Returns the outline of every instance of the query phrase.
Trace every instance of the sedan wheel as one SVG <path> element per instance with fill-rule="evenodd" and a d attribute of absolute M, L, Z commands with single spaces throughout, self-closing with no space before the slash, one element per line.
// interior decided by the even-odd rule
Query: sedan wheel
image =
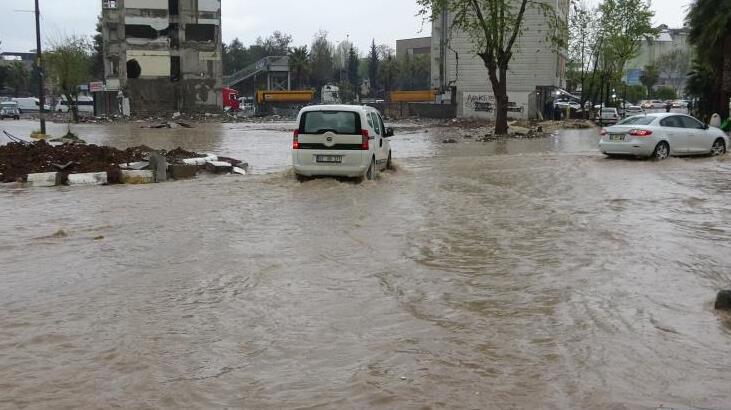
<path fill-rule="evenodd" d="M 660 142 L 657 146 L 653 154 L 653 158 L 656 160 L 661 161 L 667 159 L 669 156 L 670 149 L 668 144 L 664 142 Z"/>
<path fill-rule="evenodd" d="M 716 140 L 711 148 L 711 152 L 710 152 L 712 156 L 718 156 L 723 154 L 726 153 L 726 147 L 724 142 L 720 139 Z"/>

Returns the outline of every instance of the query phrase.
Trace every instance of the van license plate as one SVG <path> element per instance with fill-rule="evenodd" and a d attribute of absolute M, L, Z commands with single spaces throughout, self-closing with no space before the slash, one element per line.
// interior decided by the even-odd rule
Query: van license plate
<path fill-rule="evenodd" d="M 321 163 L 342 163 L 342 158 L 344 157 L 337 155 L 316 155 L 316 162 Z"/>

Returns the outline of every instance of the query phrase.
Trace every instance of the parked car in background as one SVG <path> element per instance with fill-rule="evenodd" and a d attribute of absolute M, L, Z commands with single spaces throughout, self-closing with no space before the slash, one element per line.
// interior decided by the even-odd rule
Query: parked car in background
<path fill-rule="evenodd" d="M 631 105 L 630 105 L 626 107 L 624 114 L 627 117 L 637 115 L 645 114 L 645 112 L 643 108 L 639 106 Z"/>
<path fill-rule="evenodd" d="M 303 108 L 300 112 L 297 119 L 298 128 L 294 131 L 292 149 L 293 167 L 297 178 L 315 176 L 332 176 L 351 177 L 370 180 L 375 179 L 380 169 L 391 169 L 391 148 L 389 139 L 393 134 L 393 129 L 385 127 L 382 117 L 378 110 L 369 106 L 341 105 L 317 105 Z"/>
<path fill-rule="evenodd" d="M 604 107 L 597 111 L 595 117 L 595 121 L 600 122 L 604 124 L 611 124 L 616 123 L 620 120 L 620 116 L 617 108 L 608 107 Z"/>
<path fill-rule="evenodd" d="M 721 130 L 707 125 L 690 116 L 672 113 L 658 113 L 630 117 L 613 126 L 601 130 L 601 140 L 599 146 L 601 152 L 609 156 L 629 155 L 643 157 L 651 157 L 661 161 L 670 156 L 710 154 L 714 156 L 724 154 L 729 144 L 729 137 Z"/>
<path fill-rule="evenodd" d="M 26 97 L 24 98 L 15 98 L 11 99 L 18 104 L 18 108 L 21 113 L 30 112 L 40 112 L 40 102 L 38 98 L 32 97 Z M 44 104 L 45 111 L 50 111 L 51 106 Z"/>
<path fill-rule="evenodd" d="M 665 108 L 665 102 L 658 100 L 649 100 L 644 102 L 641 106 L 644 109 L 660 109 Z"/>
<path fill-rule="evenodd" d="M 94 101 L 92 97 L 84 96 L 78 96 L 76 104 L 78 108 L 79 113 L 94 115 Z M 65 96 L 62 96 L 58 98 L 54 111 L 62 113 L 68 113 L 70 109 L 70 106 Z"/>
<path fill-rule="evenodd" d="M 16 120 L 20 120 L 20 112 L 18 108 L 18 103 L 10 101 L 0 102 L 0 120 L 3 120 L 7 118 L 11 118 Z"/>

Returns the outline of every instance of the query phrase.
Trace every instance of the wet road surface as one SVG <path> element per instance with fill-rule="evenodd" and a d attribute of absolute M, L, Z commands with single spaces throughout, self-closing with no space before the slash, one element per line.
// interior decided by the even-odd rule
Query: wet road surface
<path fill-rule="evenodd" d="M 393 142 L 397 170 L 362 184 L 325 179 L 296 183 L 287 164 L 291 124 L 217 125 L 201 130 L 141 130 L 124 125 L 80 127 L 80 135 L 91 142 L 171 148 L 176 146 L 237 156 L 250 162 L 256 174 L 248 177 L 222 177 L 144 186 L 0 190 L 0 408 L 517 408 L 580 409 L 731 408 L 731 319 L 711 310 L 716 290 L 731 287 L 731 158 L 670 159 L 662 163 L 605 159 L 596 151 L 596 131 L 571 131 L 552 138 L 495 143 L 439 144 L 449 130 L 402 126 Z"/>

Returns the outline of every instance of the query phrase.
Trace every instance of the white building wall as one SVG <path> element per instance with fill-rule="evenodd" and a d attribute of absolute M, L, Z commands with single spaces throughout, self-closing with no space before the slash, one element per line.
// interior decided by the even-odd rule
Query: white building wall
<path fill-rule="evenodd" d="M 157 9 L 168 10 L 169 5 L 167 0 L 125 0 L 125 8 L 130 9 Z"/>
<path fill-rule="evenodd" d="M 508 72 L 508 92 L 513 108 L 510 117 L 527 118 L 529 94 L 535 90 L 537 86 L 548 86 L 563 87 L 565 83 L 565 70 L 566 58 L 564 52 L 558 52 L 548 38 L 549 26 L 546 18 L 542 11 L 529 7 L 526 12 L 524 23 L 524 32 L 514 48 Z M 482 117 L 493 117 L 493 113 L 473 109 L 475 101 L 479 103 L 478 107 L 488 107 L 494 99 L 487 71 L 481 58 L 477 56 L 472 42 L 466 33 L 456 30 L 452 31 L 446 48 L 442 47 L 443 22 L 439 18 L 433 23 L 432 40 L 432 77 L 433 87 L 437 88 L 457 86 L 457 116 Z M 556 7 L 564 17 L 568 11 L 568 3 L 564 0 L 543 0 Z M 444 79 L 440 78 L 440 64 L 444 64 Z M 449 16 L 447 27 L 451 26 L 453 16 Z M 440 54 L 445 49 L 446 59 Z"/>

